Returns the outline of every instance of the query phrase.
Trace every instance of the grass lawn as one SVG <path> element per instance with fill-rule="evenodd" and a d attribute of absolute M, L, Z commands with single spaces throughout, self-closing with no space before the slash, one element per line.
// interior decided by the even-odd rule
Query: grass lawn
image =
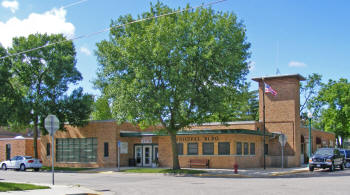
<path fill-rule="evenodd" d="M 183 169 L 177 170 L 168 169 L 160 168 L 139 168 L 137 169 L 131 169 L 123 170 L 120 172 L 137 173 L 170 173 L 187 174 L 195 174 L 206 173 L 206 171 L 198 170 Z"/>
<path fill-rule="evenodd" d="M 0 182 L 0 192 L 13 191 L 33 190 L 38 189 L 50 189 L 50 187 L 46 186 L 40 186 L 29 184 L 14 183 Z"/>
<path fill-rule="evenodd" d="M 54 167 L 54 170 L 57 171 L 79 171 L 90 170 L 94 168 L 79 168 L 63 167 Z M 43 171 L 51 171 L 51 169 L 52 167 L 43 166 L 41 169 Z"/>

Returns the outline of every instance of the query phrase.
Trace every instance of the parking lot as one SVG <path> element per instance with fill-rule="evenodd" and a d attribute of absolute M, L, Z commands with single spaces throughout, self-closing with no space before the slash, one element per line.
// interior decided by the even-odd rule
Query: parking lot
<path fill-rule="evenodd" d="M 77 185 L 85 187 L 107 195 L 112 194 L 165 194 L 169 195 L 174 194 L 237 194 L 326 194 L 349 194 L 350 168 L 343 171 L 337 169 L 334 173 L 327 170 L 317 170 L 313 172 L 309 172 L 272 177 L 258 178 L 231 178 L 209 177 L 169 176 L 158 174 L 135 174 L 115 172 L 95 173 L 55 173 L 55 185 Z M 11 171 L 0 171 L 0 180 L 5 181 L 51 184 L 51 172 L 36 172 L 28 171 L 24 172 L 9 170 Z"/>

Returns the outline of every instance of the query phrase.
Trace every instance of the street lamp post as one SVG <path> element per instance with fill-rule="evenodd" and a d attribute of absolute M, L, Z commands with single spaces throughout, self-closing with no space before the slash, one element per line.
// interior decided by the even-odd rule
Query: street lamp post
<path fill-rule="evenodd" d="M 311 132 L 311 125 L 312 113 L 309 111 L 307 115 L 307 116 L 309 120 L 309 159 L 311 158 L 312 154 L 312 146 L 311 135 L 312 137 Z"/>

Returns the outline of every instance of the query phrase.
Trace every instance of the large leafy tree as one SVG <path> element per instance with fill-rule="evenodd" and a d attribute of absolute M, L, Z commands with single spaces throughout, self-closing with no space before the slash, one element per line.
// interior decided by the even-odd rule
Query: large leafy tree
<path fill-rule="evenodd" d="M 70 84 L 75 84 L 83 78 L 80 73 L 76 68 L 75 49 L 73 43 L 60 34 L 56 35 L 36 34 L 25 37 L 13 38 L 13 46 L 9 49 L 9 53 L 16 53 L 56 42 L 62 42 L 50 46 L 20 54 L 12 57 L 12 65 L 10 69 L 12 76 L 12 82 L 20 86 L 20 91 L 21 99 L 24 103 L 18 115 L 21 116 L 13 119 L 18 124 L 33 125 L 34 131 L 34 147 L 35 157 L 38 157 L 37 145 L 38 129 L 45 133 L 44 126 L 44 119 L 49 114 L 56 114 L 61 122 L 61 129 L 65 121 L 73 125 L 84 125 L 89 117 L 93 100 L 92 96 L 83 93 L 81 88 L 74 90 L 70 96 L 66 95 Z"/>
<path fill-rule="evenodd" d="M 315 105 L 316 110 L 315 111 L 320 114 L 320 124 L 326 131 L 330 131 L 335 133 L 339 144 L 339 137 L 343 140 L 350 136 L 350 84 L 347 79 L 340 78 L 339 81 L 329 80 L 329 82 L 323 85 L 317 97 L 313 101 Z M 338 146 L 341 147 L 341 145 Z"/>
<path fill-rule="evenodd" d="M 97 44 L 98 48 L 97 54 L 100 67 L 96 84 L 112 101 L 112 112 L 117 121 L 131 121 L 144 127 L 159 124 L 170 134 L 172 150 L 173 169 L 180 169 L 176 141 L 176 132 L 193 123 L 199 124 L 208 120 L 215 114 L 221 121 L 227 121 L 230 117 L 228 106 L 234 104 L 241 88 L 245 83 L 245 77 L 248 72 L 247 60 L 250 54 L 248 50 L 250 45 L 246 40 L 245 28 L 233 13 L 226 13 L 216 12 L 210 8 L 206 9 L 200 8 L 159 18 L 126 25 L 121 28 L 111 28 L 110 33 L 110 40 L 104 40 Z M 160 3 L 151 6 L 150 11 L 142 14 L 139 19 L 165 14 L 174 11 L 168 7 Z M 117 21 L 112 21 L 111 26 L 126 24 L 136 20 L 130 15 L 120 16 Z"/>
<path fill-rule="evenodd" d="M 18 100 L 17 92 L 18 92 L 17 88 L 12 85 L 10 80 L 11 80 L 12 75 L 10 71 L 11 63 L 12 62 L 8 59 L 1 59 L 0 62 L 0 125 L 3 126 L 8 124 L 9 118 L 11 118 L 14 112 L 16 107 L 15 105 L 19 103 Z M 0 56 L 6 56 L 7 52 L 5 48 L 1 47 L 1 44 L 0 47 Z"/>
<path fill-rule="evenodd" d="M 93 106 L 92 119 L 95 120 L 106 120 L 111 119 L 113 118 L 109 103 L 109 102 L 106 96 L 101 96 L 94 102 Z"/>

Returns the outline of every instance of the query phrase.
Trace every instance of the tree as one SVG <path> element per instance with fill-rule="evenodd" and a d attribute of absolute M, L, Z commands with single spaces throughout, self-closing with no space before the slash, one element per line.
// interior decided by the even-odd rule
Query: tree
<path fill-rule="evenodd" d="M 9 53 L 17 53 L 22 51 L 56 42 L 63 41 L 59 44 L 56 44 L 36 50 L 30 51 L 13 57 L 11 71 L 13 75 L 13 82 L 20 86 L 22 103 L 24 102 L 23 106 L 18 114 L 23 119 L 16 118 L 12 119 L 21 124 L 33 125 L 34 131 L 34 152 L 36 159 L 38 156 L 37 145 L 38 129 L 45 133 L 44 126 L 44 119 L 49 114 L 55 114 L 61 122 L 61 130 L 63 127 L 64 122 L 69 122 L 72 126 L 77 126 L 86 124 L 91 111 L 91 106 L 93 99 L 91 95 L 83 94 L 81 88 L 77 89 L 72 92 L 71 96 L 67 96 L 66 93 L 70 84 L 75 84 L 83 78 L 80 73 L 76 68 L 75 49 L 73 43 L 60 34 L 56 35 L 36 34 L 25 37 L 14 38 L 12 48 L 9 48 Z"/>
<path fill-rule="evenodd" d="M 105 96 L 101 96 L 94 102 L 93 106 L 92 119 L 95 120 L 106 120 L 111 119 L 113 118 L 112 114 L 108 100 L 109 99 Z"/>
<path fill-rule="evenodd" d="M 208 120 L 211 116 L 216 115 L 223 122 L 228 120 L 230 115 L 227 102 L 234 102 L 244 82 L 248 72 L 249 44 L 246 40 L 245 28 L 233 13 L 226 13 L 216 12 L 210 8 L 206 9 L 201 8 L 141 22 L 126 25 L 121 28 L 110 28 L 110 41 L 104 40 L 98 43 L 97 55 L 100 68 L 96 85 L 111 98 L 113 116 L 118 121 L 130 121 L 143 127 L 159 125 L 170 135 L 172 149 L 173 169 L 180 169 L 176 141 L 176 132 L 194 123 L 200 124 Z M 139 19 L 165 14 L 174 11 L 161 3 L 151 5 L 150 11 L 142 14 Z M 130 14 L 111 22 L 111 27 L 135 21 Z"/>
<path fill-rule="evenodd" d="M 317 96 L 319 90 L 322 84 L 321 80 L 322 78 L 322 76 L 320 74 L 314 73 L 310 75 L 309 74 L 306 80 L 306 84 L 301 83 L 300 86 L 300 93 L 303 97 L 304 98 L 304 102 L 300 105 L 300 113 L 304 113 L 306 112 L 305 110 L 308 106 L 310 109 L 310 104 L 307 104 L 311 101 L 310 100 Z"/>
<path fill-rule="evenodd" d="M 302 121 L 306 124 L 308 123 L 307 116 L 307 109 L 311 111 L 311 108 L 317 107 L 316 102 L 313 101 L 317 96 L 321 87 L 322 87 L 323 83 L 321 82 L 322 76 L 316 73 L 307 76 L 307 78 L 305 84 L 301 83 L 300 84 L 300 96 L 302 96 L 302 101 L 300 107 L 300 114 Z M 313 113 L 313 119 L 317 121 L 319 117 L 317 112 Z M 317 126 L 316 123 L 313 123 L 313 126 Z"/>
<path fill-rule="evenodd" d="M 17 83 L 12 77 L 13 74 L 11 73 L 10 68 L 12 67 L 12 63 L 10 59 L 6 58 L 1 60 L 0 61 L 0 125 L 2 126 L 6 126 L 10 123 L 11 123 L 10 119 L 13 118 L 19 118 L 18 114 L 21 108 L 21 107 L 25 106 L 21 100 L 20 97 L 20 88 Z M 0 47 L 0 56 L 5 56 L 8 54 L 5 48 L 1 47 L 1 44 Z M 12 125 L 16 124 L 13 121 Z"/>
<path fill-rule="evenodd" d="M 317 102 L 318 106 L 316 112 L 321 113 L 320 120 L 322 127 L 327 131 L 334 132 L 339 144 L 339 136 L 343 140 L 350 136 L 350 84 L 347 79 L 342 78 L 338 81 L 329 80 L 329 82 L 322 87 L 319 93 L 314 102 Z M 343 147 L 340 144 L 339 147 Z"/>

